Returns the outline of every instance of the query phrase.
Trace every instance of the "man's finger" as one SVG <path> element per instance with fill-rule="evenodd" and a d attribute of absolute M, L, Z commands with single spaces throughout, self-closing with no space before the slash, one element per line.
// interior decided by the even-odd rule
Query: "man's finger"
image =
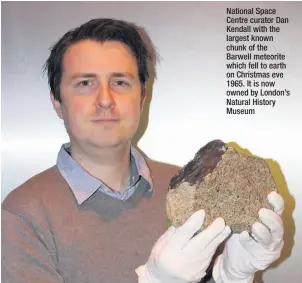
<path fill-rule="evenodd" d="M 222 233 L 215 238 L 205 249 L 205 253 L 211 254 L 213 256 L 218 247 L 223 241 L 227 239 L 227 237 L 231 234 L 231 230 L 229 226 L 225 226 L 225 227 Z"/>
<path fill-rule="evenodd" d="M 273 240 L 274 242 L 283 238 L 283 232 L 284 232 L 282 219 L 281 219 L 279 215 L 269 209 L 263 208 L 259 210 L 259 217 L 262 222 L 268 227 L 271 233 Z"/>
<path fill-rule="evenodd" d="M 181 227 L 177 228 L 175 233 L 171 239 L 172 244 L 170 244 L 180 248 L 181 248 L 185 246 L 193 236 L 202 226 L 204 222 L 205 215 L 205 211 L 204 210 L 200 210 L 192 214 L 192 215 Z"/>
<path fill-rule="evenodd" d="M 248 253 L 252 255 L 257 258 L 258 254 L 258 253 L 263 254 L 264 250 L 265 251 L 264 247 L 263 247 L 256 242 L 249 234 L 247 231 L 244 231 L 239 234 L 239 240 L 242 246 L 246 251 Z"/>
<path fill-rule="evenodd" d="M 225 227 L 225 223 L 224 219 L 220 217 L 221 218 L 216 218 L 207 228 L 197 235 L 192 239 L 190 241 L 187 245 L 186 249 L 189 251 L 195 252 L 193 251 L 200 252 L 202 251 L 210 244 L 224 231 Z M 223 234 L 222 238 L 223 237 L 225 236 L 225 238 L 228 236 Z"/>
<path fill-rule="evenodd" d="M 257 222 L 253 224 L 252 229 L 252 234 L 258 243 L 265 247 L 269 247 L 272 243 L 273 239 L 271 234 L 267 227 L 266 227 L 261 223 Z"/>
<path fill-rule="evenodd" d="M 273 210 L 279 215 L 281 215 L 283 213 L 284 209 L 284 200 L 281 195 L 274 191 L 267 196 L 267 198 L 269 202 L 273 207 Z"/>
<path fill-rule="evenodd" d="M 166 244 L 175 232 L 176 228 L 172 226 L 157 240 L 157 241 L 154 246 L 152 250 L 152 254 L 155 254 L 162 249 L 162 247 L 166 245 Z"/>

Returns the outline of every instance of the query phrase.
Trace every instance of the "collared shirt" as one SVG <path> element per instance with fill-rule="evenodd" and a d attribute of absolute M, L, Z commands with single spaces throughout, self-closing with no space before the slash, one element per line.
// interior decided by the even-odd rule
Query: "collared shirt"
<path fill-rule="evenodd" d="M 79 204 L 81 204 L 92 195 L 95 191 L 99 190 L 106 194 L 121 200 L 126 200 L 133 194 L 141 182 L 141 178 L 144 178 L 148 183 L 150 192 L 153 186 L 150 171 L 143 156 L 132 146 L 131 147 L 130 163 L 131 173 L 130 184 L 125 188 L 119 192 L 115 192 L 100 180 L 91 175 L 75 160 L 70 156 L 70 142 L 62 145 L 57 158 L 57 166 L 60 172 L 72 190 Z"/>

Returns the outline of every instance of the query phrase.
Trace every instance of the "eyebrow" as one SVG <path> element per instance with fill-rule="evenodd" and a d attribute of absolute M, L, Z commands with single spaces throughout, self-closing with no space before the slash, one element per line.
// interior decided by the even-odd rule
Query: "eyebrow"
<path fill-rule="evenodd" d="M 125 73 L 121 72 L 116 72 L 112 73 L 112 76 L 115 77 L 122 77 L 120 78 L 126 77 L 130 77 L 131 79 L 135 79 L 135 76 L 132 74 L 128 72 L 123 72 Z"/>
<path fill-rule="evenodd" d="M 72 75 L 70 79 L 71 80 L 73 80 L 79 78 L 96 78 L 97 76 L 96 74 L 90 73 L 77 73 L 73 75 Z"/>
<path fill-rule="evenodd" d="M 92 73 L 77 73 L 73 75 L 72 76 L 70 80 L 73 80 L 79 78 L 96 78 L 97 76 L 96 74 Z M 129 77 L 131 79 L 135 79 L 136 77 L 132 74 L 128 72 L 115 72 L 111 73 L 111 76 L 121 78 Z"/>

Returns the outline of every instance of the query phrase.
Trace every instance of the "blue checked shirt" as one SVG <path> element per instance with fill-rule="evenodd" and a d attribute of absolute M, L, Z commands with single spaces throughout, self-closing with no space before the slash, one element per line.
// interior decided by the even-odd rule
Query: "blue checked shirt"
<path fill-rule="evenodd" d="M 95 191 L 99 190 L 106 194 L 121 200 L 126 200 L 132 195 L 140 184 L 141 178 L 144 178 L 148 183 L 149 187 L 149 191 L 152 191 L 153 186 L 150 171 L 143 156 L 131 145 L 131 156 L 130 160 L 131 172 L 130 184 L 120 192 L 115 192 L 98 179 L 89 174 L 80 164 L 71 157 L 70 152 L 70 142 L 62 145 L 57 158 L 57 166 L 60 172 L 72 190 L 79 204 L 81 204 L 92 195 Z"/>

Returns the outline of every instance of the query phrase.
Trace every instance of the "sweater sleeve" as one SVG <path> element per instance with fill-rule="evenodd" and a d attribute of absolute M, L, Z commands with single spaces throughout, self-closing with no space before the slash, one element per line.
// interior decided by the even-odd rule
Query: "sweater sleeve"
<path fill-rule="evenodd" d="M 46 242 L 47 241 L 47 237 L 34 228 L 34 226 L 26 220 L 15 214 L 6 210 L 2 209 L 2 283 L 26 283 L 33 282 L 37 283 L 41 282 L 46 283 L 60 283 L 64 282 L 63 278 L 57 270 L 55 262 Z"/>

